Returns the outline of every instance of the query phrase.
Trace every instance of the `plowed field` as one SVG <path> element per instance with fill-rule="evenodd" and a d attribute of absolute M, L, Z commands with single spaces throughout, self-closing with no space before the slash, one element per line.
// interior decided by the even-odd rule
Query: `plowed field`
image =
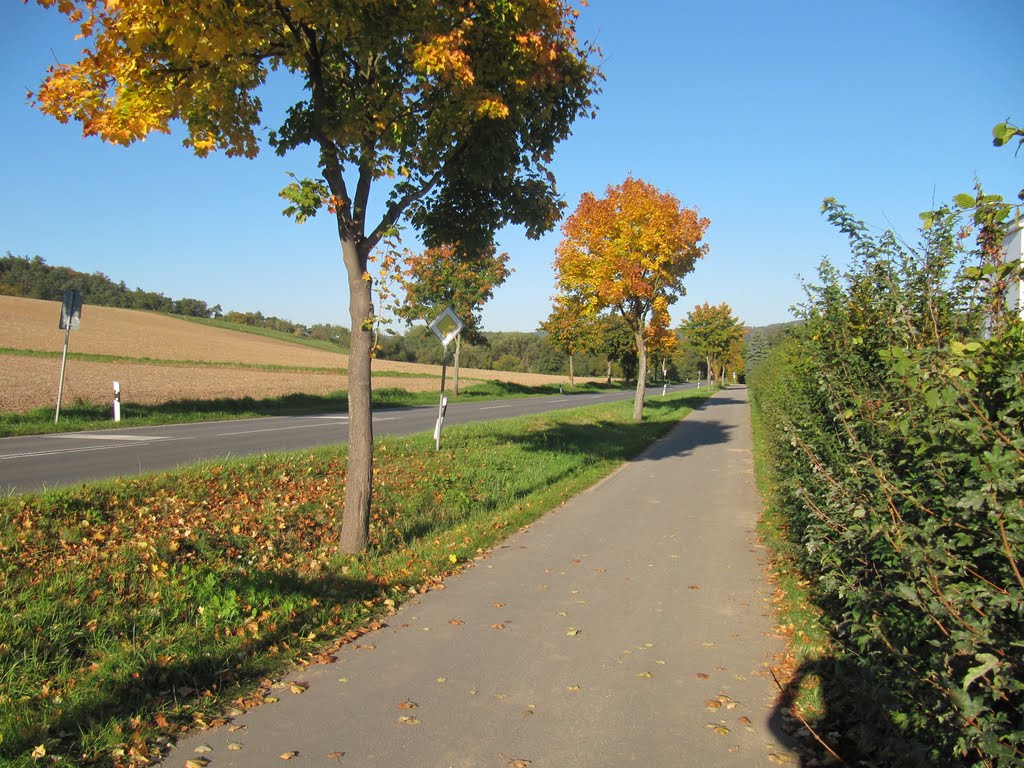
<path fill-rule="evenodd" d="M 123 403 L 155 404 L 175 400 L 250 396 L 257 399 L 294 393 L 321 394 L 347 389 L 347 355 L 245 333 L 212 327 L 154 313 L 87 305 L 83 310 L 81 327 L 71 332 L 69 351 L 132 358 L 113 362 L 68 361 L 63 402 L 83 401 L 101 403 L 113 400 L 112 381 L 120 381 Z M 65 332 L 59 330 L 60 302 L 0 296 L 0 348 L 61 352 Z M 60 372 L 60 357 L 42 358 L 0 353 L 0 412 L 18 412 L 54 404 Z M 411 391 L 435 390 L 439 385 L 440 367 L 385 361 L 374 361 L 374 387 L 399 387 Z M 460 375 L 464 383 L 490 379 L 526 384 L 558 383 L 563 377 L 470 369 L 463 369 Z M 284 371 L 252 370 L 251 364 L 327 369 L 331 371 Z M 387 372 L 426 373 L 435 378 L 396 378 Z M 180 361 L 173 365 L 152 363 L 145 360 Z"/>

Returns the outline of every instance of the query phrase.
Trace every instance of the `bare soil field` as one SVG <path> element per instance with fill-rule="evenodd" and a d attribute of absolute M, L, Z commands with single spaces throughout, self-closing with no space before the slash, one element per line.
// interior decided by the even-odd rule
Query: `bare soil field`
<path fill-rule="evenodd" d="M 156 404 L 173 400 L 250 396 L 257 399 L 294 393 L 321 394 L 347 389 L 347 378 L 339 369 L 347 368 L 349 356 L 240 332 L 206 326 L 156 313 L 85 305 L 80 328 L 71 332 L 69 351 L 156 360 L 192 361 L 219 365 L 159 365 L 140 361 L 94 362 L 68 360 L 63 402 L 85 401 L 105 404 L 113 399 L 112 381 L 121 383 L 122 403 Z M 60 303 L 0 295 L 0 348 L 57 352 L 62 350 L 64 331 L 59 330 Z M 0 353 L 0 412 L 19 412 L 54 404 L 60 371 L 59 358 L 38 358 Z M 380 360 L 374 362 L 374 387 L 398 387 L 411 391 L 429 391 L 439 387 L 440 367 Z M 528 385 L 565 382 L 565 377 L 462 368 L 459 379 L 467 385 L 484 380 L 496 380 Z M 337 372 L 249 370 L 237 364 L 333 369 Z M 386 376 L 388 372 L 427 374 L 434 378 L 399 378 Z"/>

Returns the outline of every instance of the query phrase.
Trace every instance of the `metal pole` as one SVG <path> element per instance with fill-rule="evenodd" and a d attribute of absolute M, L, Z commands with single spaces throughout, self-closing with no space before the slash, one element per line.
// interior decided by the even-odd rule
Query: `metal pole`
<path fill-rule="evenodd" d="M 62 393 L 65 375 L 66 357 L 67 353 L 71 326 L 69 321 L 66 331 L 63 349 L 58 394 L 54 420 L 54 424 L 58 423 L 62 398 Z"/>
<path fill-rule="evenodd" d="M 444 413 L 445 399 L 444 393 L 446 380 L 447 347 L 445 346 L 442 361 L 442 370 L 438 417 L 435 429 L 435 449 L 439 451 L 440 445 L 440 437 Z"/>

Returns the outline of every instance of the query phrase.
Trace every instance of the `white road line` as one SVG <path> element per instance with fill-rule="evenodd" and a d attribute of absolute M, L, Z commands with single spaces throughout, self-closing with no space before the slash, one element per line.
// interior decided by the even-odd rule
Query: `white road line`
<path fill-rule="evenodd" d="M 76 433 L 59 433 L 42 436 L 48 439 L 73 439 L 126 442 L 146 442 L 161 441 L 171 439 L 181 439 L 159 436 L 112 435 L 104 434 Z"/>
<path fill-rule="evenodd" d="M 0 460 L 6 460 L 72 453 L 107 450 L 120 448 L 133 447 L 135 443 L 120 443 L 122 444 L 92 446 L 76 448 L 57 449 L 46 451 L 40 451 L 0 455 Z M 161 441 L 168 441 L 188 438 L 161 438 Z"/>
<path fill-rule="evenodd" d="M 219 437 L 242 435 L 278 431 L 318 428 L 334 426 L 333 422 L 323 424 L 306 424 L 283 427 L 278 427 L 252 430 L 236 431 L 216 434 Z"/>
<path fill-rule="evenodd" d="M 398 420 L 398 417 L 376 417 L 376 416 L 372 418 L 374 422 L 383 421 L 389 421 Z"/>
<path fill-rule="evenodd" d="M 482 407 L 478 410 L 490 410 L 506 408 L 513 407 L 510 405 L 497 405 L 499 406 Z"/>

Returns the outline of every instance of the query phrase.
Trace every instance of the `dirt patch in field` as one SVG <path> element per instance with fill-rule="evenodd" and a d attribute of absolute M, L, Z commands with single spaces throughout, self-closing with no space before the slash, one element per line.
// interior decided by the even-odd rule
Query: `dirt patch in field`
<path fill-rule="evenodd" d="M 323 395 L 347 389 L 348 377 L 337 373 L 260 371 L 223 367 L 162 365 L 128 362 L 104 363 L 68 360 L 62 403 L 68 405 L 78 400 L 94 403 L 113 403 L 113 381 L 120 382 L 122 406 L 127 410 L 131 403 L 151 405 L 177 400 L 197 400 L 250 397 L 260 399 L 296 393 Z M 51 407 L 55 404 L 60 371 L 60 359 L 34 358 L 0 355 L 0 372 L 4 385 L 0 390 L 0 412 L 21 412 L 40 407 Z M 440 380 L 424 378 L 383 378 L 374 379 L 374 388 L 398 386 L 408 391 L 432 391 L 438 388 Z"/>
<path fill-rule="evenodd" d="M 121 383 L 122 403 L 156 404 L 173 400 L 253 397 L 258 399 L 295 393 L 324 394 L 347 389 L 348 378 L 340 372 L 257 371 L 231 365 L 238 364 L 344 369 L 348 366 L 348 355 L 226 329 L 216 328 L 154 313 L 86 305 L 80 328 L 71 332 L 70 352 L 148 359 L 221 363 L 217 366 L 161 365 L 135 361 L 91 362 L 69 359 L 63 402 L 85 401 L 96 403 L 112 402 L 112 381 Z M 56 353 L 62 349 L 64 332 L 59 330 L 60 302 L 0 296 L 0 347 Z M 60 370 L 60 358 L 38 358 L 0 354 L 0 412 L 19 412 L 55 404 Z M 377 360 L 373 362 L 375 388 L 396 387 L 411 391 L 430 391 L 439 388 L 440 366 Z M 566 382 L 566 377 L 462 368 L 459 381 L 466 386 L 485 380 L 505 381 L 528 386 Z M 424 374 L 430 378 L 387 377 L 388 372 Z"/>
<path fill-rule="evenodd" d="M 81 327 L 71 332 L 69 348 L 72 352 L 155 359 L 283 365 L 304 367 L 347 368 L 347 355 L 241 332 L 212 327 L 156 313 L 86 305 L 83 309 Z M 65 332 L 59 330 L 60 302 L 0 296 L 0 345 L 15 349 L 61 351 Z"/>

